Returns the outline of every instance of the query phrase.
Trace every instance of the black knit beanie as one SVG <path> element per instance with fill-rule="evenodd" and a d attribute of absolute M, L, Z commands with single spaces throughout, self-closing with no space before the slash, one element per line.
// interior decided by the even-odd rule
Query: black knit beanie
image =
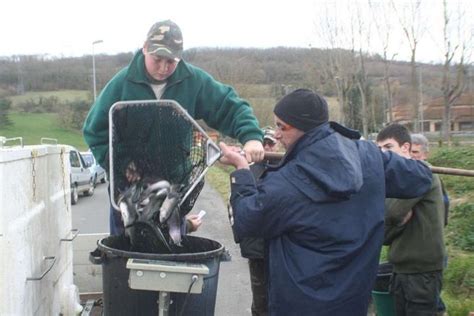
<path fill-rule="evenodd" d="M 324 98 L 310 90 L 306 89 L 298 89 L 284 96 L 276 105 L 274 109 L 274 114 L 280 119 L 290 125 L 300 130 L 305 132 L 326 122 L 328 122 L 328 105 Z"/>

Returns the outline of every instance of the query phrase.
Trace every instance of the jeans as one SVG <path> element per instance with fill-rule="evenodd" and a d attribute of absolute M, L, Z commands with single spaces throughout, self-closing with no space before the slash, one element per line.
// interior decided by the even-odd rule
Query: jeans
<path fill-rule="evenodd" d="M 124 233 L 124 225 L 122 220 L 121 213 L 113 207 L 111 202 L 110 202 L 109 217 L 109 221 L 110 235 L 120 235 Z M 110 186 L 108 187 L 109 197 L 109 202 L 110 200 Z"/>

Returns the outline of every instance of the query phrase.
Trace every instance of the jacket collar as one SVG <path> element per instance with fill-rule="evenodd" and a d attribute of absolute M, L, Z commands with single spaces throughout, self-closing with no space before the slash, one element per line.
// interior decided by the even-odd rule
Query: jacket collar
<path fill-rule="evenodd" d="M 283 166 L 288 161 L 294 158 L 296 154 L 304 148 L 312 143 L 316 142 L 326 137 L 334 132 L 330 126 L 328 122 L 327 122 L 308 131 L 300 138 L 288 149 L 283 157 L 278 164 L 270 166 L 273 170 L 273 168 L 277 169 Z"/>

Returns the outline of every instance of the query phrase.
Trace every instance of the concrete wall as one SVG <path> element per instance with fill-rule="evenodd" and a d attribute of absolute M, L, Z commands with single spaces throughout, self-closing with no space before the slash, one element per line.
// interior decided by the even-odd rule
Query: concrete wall
<path fill-rule="evenodd" d="M 0 148 L 0 303 L 0 315 L 73 315 L 80 311 L 77 299 L 77 288 L 73 285 L 72 242 L 63 239 L 72 239 L 74 233 L 71 226 L 69 159 L 64 147 L 57 145 L 32 146 Z M 39 278 L 44 274 L 41 280 L 28 280 L 28 278 Z"/>

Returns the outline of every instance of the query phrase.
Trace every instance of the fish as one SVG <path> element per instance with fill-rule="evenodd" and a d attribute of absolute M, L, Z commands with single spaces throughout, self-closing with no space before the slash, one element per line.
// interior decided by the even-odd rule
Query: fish
<path fill-rule="evenodd" d="M 178 206 L 178 204 L 180 200 L 180 195 L 179 193 L 180 185 L 171 185 L 170 190 L 166 198 L 161 206 L 160 211 L 159 220 L 162 224 L 166 222 L 173 212 L 177 212 Z"/>
<path fill-rule="evenodd" d="M 137 209 L 138 205 L 138 199 L 140 188 L 136 184 L 132 184 L 123 194 L 121 194 L 118 200 L 118 204 L 119 208 L 125 228 L 131 226 L 138 218 L 138 213 Z"/>
<path fill-rule="evenodd" d="M 138 219 L 141 221 L 151 221 L 159 210 L 163 203 L 169 192 L 169 188 L 163 188 L 156 192 L 152 192 L 152 194 L 144 200 L 144 207 L 140 211 Z"/>
<path fill-rule="evenodd" d="M 158 249 L 171 251 L 171 245 L 181 246 L 184 224 L 185 222 L 179 212 L 179 204 L 181 196 L 180 190 L 183 185 L 171 184 L 165 180 L 153 180 L 144 178 L 132 184 L 120 196 L 118 202 L 119 207 L 125 227 L 125 234 L 130 240 L 133 249 L 145 250 L 148 246 L 150 251 Z"/>
<path fill-rule="evenodd" d="M 170 238 L 170 242 L 177 246 L 181 246 L 182 235 L 183 227 L 183 221 L 179 211 L 179 204 L 181 196 L 179 190 L 181 189 L 181 185 L 171 185 L 170 190 L 166 198 L 163 202 L 161 206 L 159 216 L 159 220 L 162 225 L 166 224 Z"/>

